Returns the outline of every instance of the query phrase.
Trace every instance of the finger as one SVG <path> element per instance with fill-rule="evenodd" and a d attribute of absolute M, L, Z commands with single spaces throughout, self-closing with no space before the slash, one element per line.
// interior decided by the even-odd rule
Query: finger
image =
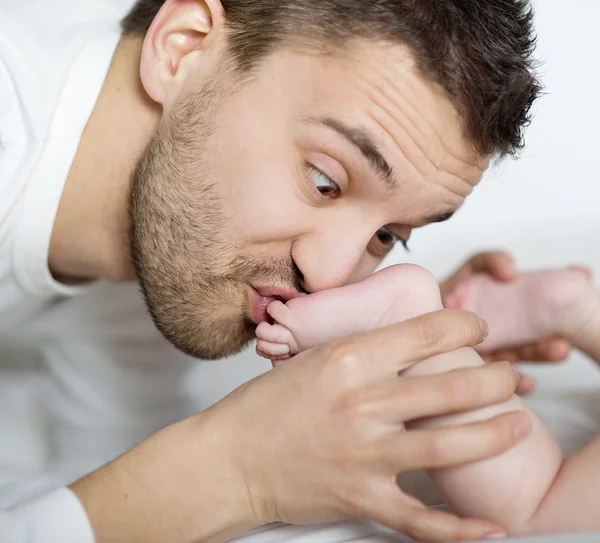
<path fill-rule="evenodd" d="M 504 251 L 493 251 L 480 253 L 474 256 L 470 261 L 473 272 L 482 272 L 487 273 L 499 281 L 510 281 L 516 277 L 516 271 L 513 259 L 510 254 Z"/>
<path fill-rule="evenodd" d="M 505 533 L 504 529 L 499 525 L 493 522 L 481 519 L 461 519 L 448 513 L 428 508 L 417 500 L 405 495 L 395 484 L 388 484 L 377 487 L 371 498 L 359 512 L 361 516 L 369 518 L 400 533 L 404 534 L 418 541 L 463 541 L 487 539 Z"/>
<path fill-rule="evenodd" d="M 457 349 L 464 346 L 470 346 L 483 342 L 486 332 L 485 326 L 474 313 L 460 310 L 439 310 L 396 324 L 348 339 L 346 345 L 369 364 L 383 369 L 387 373 L 391 368 L 396 373 L 404 370 L 418 362 L 432 356 Z"/>
<path fill-rule="evenodd" d="M 435 469 L 449 467 L 478 461 L 498 455 L 515 445 L 531 433 L 531 420 L 527 413 L 517 411 L 496 417 L 487 421 L 473 423 L 465 425 L 432 429 L 414 429 L 399 433 L 382 441 L 377 448 L 377 454 L 390 474 L 421 469 Z"/>
<path fill-rule="evenodd" d="M 480 355 L 486 362 L 490 362 L 507 361 L 511 363 L 515 363 L 521 361 L 519 355 L 516 350 L 512 349 L 510 350 L 504 350 L 496 351 L 493 353 L 489 353 L 485 355 Z"/>
<path fill-rule="evenodd" d="M 561 338 L 546 338 L 539 343 L 540 359 L 550 361 L 564 361 L 570 355 L 571 345 L 568 341 Z"/>
<path fill-rule="evenodd" d="M 548 338 L 538 342 L 506 350 L 499 350 L 492 353 L 480 354 L 486 362 L 491 362 L 499 360 L 508 361 L 514 363 L 523 361 L 528 362 L 556 362 L 563 361 L 570 355 L 571 345 L 568 341 L 558 338 Z"/>
<path fill-rule="evenodd" d="M 523 373 L 519 373 L 519 381 L 515 393 L 520 396 L 526 396 L 532 393 L 535 388 L 536 382 L 531 376 Z M 514 363 L 519 361 L 517 356 L 510 352 L 501 353 L 501 352 L 487 355 L 482 355 L 482 359 L 488 364 L 492 364 L 500 362 L 507 362 Z"/>
<path fill-rule="evenodd" d="M 393 422 L 405 422 L 417 419 L 471 410 L 503 402 L 509 399 L 515 392 L 518 382 L 517 373 L 509 363 L 496 363 L 477 367 L 465 368 L 434 375 L 409 377 L 386 381 L 386 389 L 382 394 L 381 411 L 388 414 Z M 383 386 L 378 386 L 380 391 Z"/>
<path fill-rule="evenodd" d="M 536 384 L 535 380 L 530 376 L 521 372 L 520 376 L 520 380 L 516 390 L 516 393 L 520 396 L 526 396 L 530 394 L 534 391 Z"/>
<path fill-rule="evenodd" d="M 545 340 L 541 342 L 520 347 L 512 351 L 512 356 L 506 356 L 506 359 L 513 361 L 542 362 L 564 361 L 568 356 L 571 348 L 570 344 L 566 341 L 558 339 L 552 339 L 550 340 Z M 503 355 L 509 353 L 500 353 Z"/>
<path fill-rule="evenodd" d="M 414 508 L 405 520 L 403 532 L 417 541 L 437 542 L 460 541 L 477 541 L 506 537 L 506 531 L 498 524 L 482 519 L 462 519 L 442 511 L 428 508 L 420 509 Z"/>

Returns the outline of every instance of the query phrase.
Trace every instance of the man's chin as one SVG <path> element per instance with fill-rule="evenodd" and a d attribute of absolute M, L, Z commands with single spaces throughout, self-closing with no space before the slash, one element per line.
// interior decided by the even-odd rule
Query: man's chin
<path fill-rule="evenodd" d="M 195 350 L 195 354 L 190 354 L 195 358 L 210 361 L 214 361 L 227 358 L 238 354 L 244 350 L 254 338 L 252 337 L 243 342 L 233 345 L 210 347 L 206 346 L 199 349 Z"/>
<path fill-rule="evenodd" d="M 222 323 L 212 326 L 203 327 L 207 332 L 199 342 L 199 334 L 179 333 L 177 331 L 167 330 L 158 327 L 164 337 L 179 350 L 189 356 L 203 360 L 217 360 L 229 357 L 237 354 L 244 350 L 255 337 L 256 324 L 244 320 L 243 325 L 239 323 L 225 327 Z"/>
<path fill-rule="evenodd" d="M 192 307 L 188 300 L 180 301 L 176 296 L 166 299 L 163 290 L 145 288 L 144 282 L 140 281 L 147 308 L 155 326 L 166 340 L 186 355 L 203 360 L 216 360 L 234 355 L 243 350 L 255 337 L 256 325 L 248 315 L 247 300 L 231 289 L 221 287 L 217 297 L 214 292 L 202 293 L 205 300 L 203 307 Z M 149 296 L 158 291 L 160 296 Z M 212 299 L 213 305 L 207 306 Z"/>

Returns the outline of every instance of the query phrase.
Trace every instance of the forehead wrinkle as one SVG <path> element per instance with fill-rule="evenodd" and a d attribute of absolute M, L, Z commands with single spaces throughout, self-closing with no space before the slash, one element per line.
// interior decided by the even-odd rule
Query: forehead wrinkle
<path fill-rule="evenodd" d="M 395 149 L 398 153 L 415 172 L 419 177 L 432 184 L 438 186 L 440 185 L 450 191 L 464 198 L 472 192 L 473 185 L 462 178 L 446 170 L 436 167 L 427 156 L 423 154 L 410 135 L 400 124 L 399 129 L 402 133 L 406 135 L 406 142 L 400 143 L 397 135 L 391 133 L 386 124 L 376 112 L 372 112 L 370 116 L 372 120 L 391 140 L 394 144 Z M 425 170 L 422 165 L 424 161 L 414 159 L 414 153 L 410 153 L 411 147 L 418 152 L 425 158 L 430 167 Z"/>
<path fill-rule="evenodd" d="M 478 165 L 460 158 L 451 151 L 435 129 L 428 118 L 420 113 L 410 98 L 410 93 L 402 93 L 391 79 L 381 73 L 377 73 L 384 82 L 379 84 L 370 80 L 366 76 L 358 75 L 365 85 L 368 96 L 375 105 L 392 117 L 413 142 L 420 153 L 437 172 L 432 177 L 439 178 L 440 174 L 448 174 L 462 183 L 467 183 L 472 186 L 481 178 L 483 171 Z M 431 140 L 427 142 L 428 136 L 435 141 L 442 150 L 442 157 L 436 161 L 426 149 L 431 149 Z M 423 121 L 421 125 L 429 128 L 426 134 L 413 120 L 403 107 L 403 104 L 409 104 L 413 118 L 419 118 Z M 421 174 L 429 177 L 432 174 L 422 170 Z M 415 85 L 406 84 L 408 91 Z M 396 100 L 387 95 L 396 95 Z M 464 166 L 468 167 L 469 172 L 464 171 Z M 466 176 L 474 180 L 465 179 Z M 389 89 L 387 94 L 385 89 Z"/>
<path fill-rule="evenodd" d="M 423 156 L 428 159 L 432 166 L 437 170 L 446 172 L 456 178 L 473 185 L 480 179 L 483 172 L 479 164 L 461 158 L 451 149 L 437 131 L 429 119 L 416 108 L 408 95 L 402 95 L 398 92 L 398 99 L 395 100 L 382 91 L 377 95 L 370 95 L 373 102 L 385 111 L 394 111 L 398 114 L 390 113 L 392 117 L 402 116 L 409 126 L 405 130 Z M 419 127 L 418 123 L 412 121 L 410 114 L 406 114 L 403 104 L 408 104 L 411 108 L 413 114 L 422 120 L 421 126 L 426 126 L 430 129 L 426 131 Z M 428 150 L 437 144 L 440 149 L 440 155 L 436 161 Z M 390 83 L 389 89 L 393 89 L 393 85 Z M 432 147 L 431 141 L 435 142 Z"/>
<path fill-rule="evenodd" d="M 478 174 L 476 181 L 471 182 L 458 175 L 450 170 L 443 167 L 445 161 L 441 161 L 441 165 L 436 164 L 418 144 L 406 129 L 401 121 L 396 121 L 396 129 L 399 133 L 394 134 L 388 128 L 390 115 L 396 120 L 384 106 L 379 104 L 376 98 L 371 97 L 371 101 L 382 113 L 377 114 L 377 110 L 372 111 L 370 116 L 373 120 L 390 138 L 394 143 L 395 147 L 407 162 L 411 164 L 418 174 L 429 182 L 440 184 L 449 190 L 463 196 L 470 194 L 475 184 L 481 177 L 481 171 L 477 169 Z M 400 132 L 405 135 L 404 142 L 399 142 Z"/>
<path fill-rule="evenodd" d="M 389 109 L 398 111 L 409 126 L 419 137 L 409 131 L 408 134 L 428 161 L 438 170 L 444 163 L 443 157 L 437 160 L 429 157 L 424 148 L 431 147 L 428 136 L 435 141 L 443 150 L 442 156 L 452 159 L 458 164 L 477 170 L 476 177 L 480 177 L 482 171 L 477 162 L 471 162 L 457 156 L 440 136 L 429 118 L 421 113 L 410 97 L 419 93 L 418 83 L 427 91 L 434 95 L 432 87 L 437 85 L 425 77 L 418 69 L 415 59 L 407 46 L 383 43 L 374 44 L 366 44 L 373 50 L 374 54 L 370 55 L 368 69 L 365 74 L 354 68 L 354 74 L 365 84 L 368 97 L 375 101 L 384 110 Z M 393 60 L 399 68 L 394 71 L 400 80 L 396 82 L 386 73 L 390 72 L 390 64 Z M 360 49 L 363 54 L 354 54 L 354 66 L 358 63 L 364 65 L 364 43 Z M 445 92 L 439 87 L 439 93 L 446 102 L 455 116 L 456 112 Z M 448 165 L 448 171 L 461 177 L 458 173 L 462 168 Z M 391 106 L 386 108 L 380 101 L 376 100 L 375 94 L 379 95 Z M 418 124 L 413 121 L 413 117 L 421 120 L 421 126 L 429 129 L 426 134 Z M 410 114 L 401 106 L 404 102 L 409 106 Z M 462 127 L 458 126 L 460 138 L 464 140 Z M 403 93 L 399 89 L 401 85 L 409 92 Z M 388 96 L 385 89 L 390 89 L 392 97 Z M 382 53 L 387 54 L 385 59 L 381 59 Z M 439 102 L 434 96 L 435 104 Z M 376 81 L 377 76 L 381 81 Z"/>
<path fill-rule="evenodd" d="M 422 115 L 419 109 L 415 104 L 411 97 L 419 94 L 419 85 L 435 94 L 436 89 L 438 97 L 434 95 L 435 104 L 439 103 L 436 98 L 440 97 L 444 100 L 454 116 L 458 119 L 458 115 L 446 92 L 436 83 L 428 78 L 417 68 L 416 63 L 403 58 L 402 66 L 412 77 L 401 77 L 400 81 L 409 92 L 401 95 L 400 84 L 394 81 L 388 73 L 391 69 L 378 55 L 374 55 L 371 66 L 378 69 L 373 70 L 382 80 L 380 92 L 382 96 L 390 100 L 393 106 L 404 114 L 410 121 L 411 115 L 422 117 L 423 125 L 429 128 L 429 134 L 425 133 L 419 126 L 411 122 L 414 129 L 426 139 L 428 135 L 433 135 L 448 154 L 459 163 L 479 168 L 480 161 L 477 161 L 477 154 L 473 148 L 474 162 L 461 158 L 452 150 L 440 136 L 434 125 L 426 115 Z M 391 89 L 391 94 L 395 94 L 401 99 L 395 100 L 387 96 L 385 89 Z M 460 120 L 458 127 L 460 138 L 466 141 Z M 411 111 L 409 113 L 401 106 L 406 103 Z M 378 83 L 374 82 L 371 86 L 378 88 Z M 412 58 L 409 51 L 404 57 Z"/>
<path fill-rule="evenodd" d="M 370 92 L 369 97 L 373 103 L 389 116 L 392 117 L 413 142 L 415 147 L 419 152 L 438 173 L 447 173 L 463 182 L 474 184 L 470 179 L 478 180 L 482 173 L 481 169 L 475 164 L 462 159 L 451 151 L 427 118 L 412 104 L 409 97 L 404 94 L 397 93 L 397 100 L 387 96 L 385 92 L 372 85 L 375 92 Z M 421 126 L 426 125 L 431 129 L 425 132 L 400 105 L 404 102 L 412 106 L 413 116 L 421 121 Z M 440 150 L 439 157 L 432 156 L 432 150 L 436 148 Z"/>

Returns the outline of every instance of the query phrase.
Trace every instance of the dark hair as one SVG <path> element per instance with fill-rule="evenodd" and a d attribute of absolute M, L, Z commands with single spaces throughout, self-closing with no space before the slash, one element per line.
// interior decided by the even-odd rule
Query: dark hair
<path fill-rule="evenodd" d="M 535 63 L 532 56 L 535 45 L 532 9 L 528 0 L 222 0 L 229 34 L 229 48 L 239 70 L 246 71 L 253 67 L 277 46 L 296 38 L 318 45 L 343 44 L 353 37 L 402 42 L 410 47 L 422 72 L 443 87 L 462 119 L 465 135 L 483 155 L 515 155 L 523 146 L 523 129 L 529 124 L 531 107 L 542 88 L 535 74 Z M 124 34 L 144 36 L 164 0 L 138 0 L 122 23 Z"/>

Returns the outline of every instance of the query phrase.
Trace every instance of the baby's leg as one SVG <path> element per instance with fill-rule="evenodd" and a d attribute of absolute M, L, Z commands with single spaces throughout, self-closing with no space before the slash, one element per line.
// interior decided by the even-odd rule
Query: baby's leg
<path fill-rule="evenodd" d="M 554 482 L 552 487 L 527 528 L 531 534 L 540 533 L 595 532 L 600 529 L 600 520 L 598 516 L 598 489 L 600 485 L 600 435 L 581 450 L 567 458 Z"/>
<path fill-rule="evenodd" d="M 460 514 L 492 519 L 507 527 L 513 534 L 526 530 L 526 526 L 549 489 L 561 464 L 561 452 L 550 433 L 541 422 L 527 407 L 521 398 L 514 396 L 509 402 L 475 411 L 431 419 L 409 425 L 409 430 L 452 425 L 485 420 L 510 411 L 519 410 L 529 411 L 534 427 L 530 437 L 509 451 L 497 457 L 480 462 L 459 467 L 436 470 L 430 473 L 432 478 L 448 501 Z M 463 348 L 422 361 L 403 373 L 403 377 L 411 377 L 454 370 L 463 367 L 484 365 L 483 361 L 472 348 Z M 419 285 L 412 288 L 419 293 L 418 306 L 413 309 L 423 313 L 442 309 L 439 290 L 432 276 L 424 270 L 412 279 Z M 475 390 L 464 394 L 477 394 Z"/>
<path fill-rule="evenodd" d="M 516 283 L 500 284 L 485 276 L 476 277 L 461 286 L 448 305 L 473 310 L 490 323 L 490 336 L 483 345 L 486 351 L 516 343 L 525 343 L 553 334 L 557 334 L 567 339 L 577 348 L 600 364 L 600 294 L 594 287 L 587 272 L 573 268 L 566 270 L 548 271 L 525 274 L 518 279 Z M 600 484 L 600 437 L 598 437 L 564 461 L 550 488 L 531 519 L 520 531 L 526 533 L 563 533 L 575 531 L 594 531 L 599 529 L 597 495 Z M 462 470 L 470 472 L 470 467 L 457 469 L 453 476 L 460 476 Z M 536 435 L 532 435 L 522 446 L 527 445 Z M 526 465 L 522 467 L 523 472 L 529 476 Z M 504 455 L 497 460 L 490 461 L 495 463 L 508 456 Z M 452 483 L 451 475 L 447 484 Z"/>
<path fill-rule="evenodd" d="M 584 353 L 597 363 L 600 364 L 600 292 L 594 288 L 589 294 L 588 300 L 589 302 L 585 310 L 582 310 L 578 325 L 559 333 L 567 339 L 578 349 Z"/>
<path fill-rule="evenodd" d="M 384 269 L 370 276 L 362 282 L 293 299 L 284 304 L 280 302 L 273 302 L 267 309 L 275 324 L 261 323 L 256 330 L 258 338 L 257 353 L 273 360 L 281 360 L 313 347 L 338 339 L 418 316 L 422 313 L 419 300 L 424 296 L 439 296 L 439 288 L 435 282 L 423 282 L 418 279 L 426 271 L 414 265 L 396 265 Z"/>
<path fill-rule="evenodd" d="M 275 303 L 270 308 L 271 315 L 279 322 L 274 326 L 265 329 L 288 346 L 289 351 L 300 351 L 340 337 L 404 320 L 442 307 L 438 285 L 428 272 L 415 266 L 394 266 L 376 274 L 361 283 L 293 300 L 286 305 Z M 533 431 L 525 441 L 504 454 L 484 461 L 463 466 L 432 471 L 430 474 L 449 503 L 460 513 L 468 516 L 489 518 L 502 524 L 512 533 L 526 533 L 540 527 L 534 514 L 544 499 L 555 478 L 561 464 L 561 453 L 553 438 L 535 415 L 529 411 L 533 424 Z M 453 370 L 461 367 L 482 365 L 483 361 L 472 348 L 465 348 L 425 360 L 402 374 L 404 378 Z M 517 409 L 530 411 L 521 399 L 514 396 L 509 402 L 475 411 L 420 421 L 409 425 L 409 431 L 483 420 Z M 476 394 L 477 390 L 466 390 L 464 394 Z"/>
<path fill-rule="evenodd" d="M 444 301 L 446 307 L 467 309 L 476 313 L 490 324 L 490 333 L 486 341 L 477 348 L 478 352 L 486 353 L 500 349 L 530 343 L 545 337 L 556 334 L 570 336 L 580 329 L 591 309 L 592 285 L 589 276 L 581 269 L 572 268 L 522 274 L 516 280 L 509 283 L 498 282 L 487 275 L 481 274 L 474 276 L 460 285 Z"/>

